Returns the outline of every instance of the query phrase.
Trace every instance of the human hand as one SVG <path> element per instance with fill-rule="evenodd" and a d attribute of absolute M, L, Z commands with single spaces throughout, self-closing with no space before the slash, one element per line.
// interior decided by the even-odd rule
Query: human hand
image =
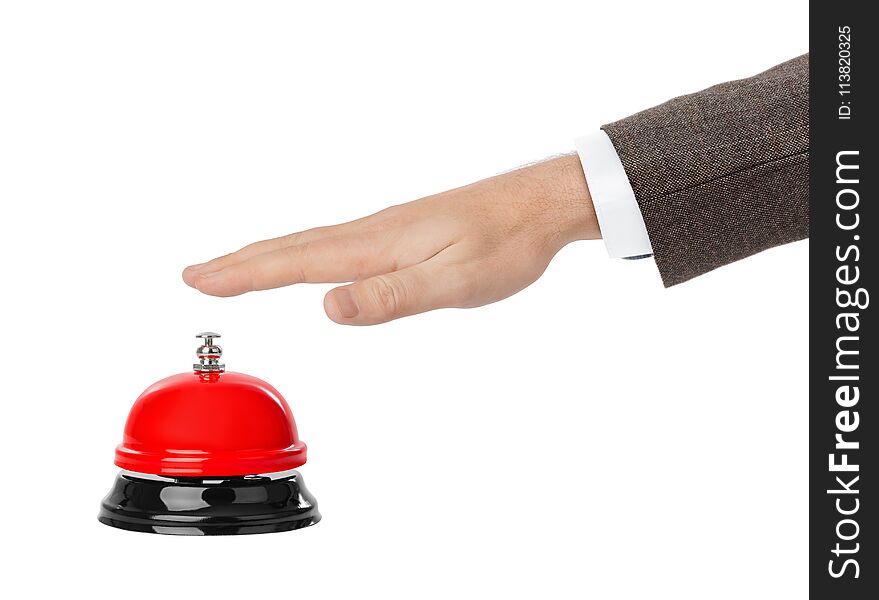
<path fill-rule="evenodd" d="M 183 270 L 184 282 L 202 292 L 214 296 L 229 296 L 301 283 L 354 282 L 327 292 L 324 301 L 325 312 L 339 324 L 372 325 L 444 307 L 468 308 L 485 305 L 510 296 L 531 284 L 542 274 L 555 254 L 570 241 L 601 237 L 586 181 L 576 155 L 567 155 L 388 209 L 352 222 L 313 229 L 251 244 L 236 252 Z"/>

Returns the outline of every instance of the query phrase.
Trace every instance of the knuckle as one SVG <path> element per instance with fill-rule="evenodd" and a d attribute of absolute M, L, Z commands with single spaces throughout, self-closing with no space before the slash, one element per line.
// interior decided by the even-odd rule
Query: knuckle
<path fill-rule="evenodd" d="M 406 226 L 411 222 L 411 217 L 405 209 L 406 205 L 398 205 L 388 207 L 374 214 L 370 219 L 367 225 L 369 230 L 386 232 L 397 230 Z"/>
<path fill-rule="evenodd" d="M 285 261 L 294 261 L 300 259 L 305 251 L 306 245 L 297 245 L 295 246 L 286 246 L 280 249 L 280 251 L 283 256 Z"/>
<path fill-rule="evenodd" d="M 392 247 L 378 253 L 375 258 L 368 263 L 370 267 L 375 263 L 382 266 L 380 268 L 390 273 L 393 273 L 408 265 L 404 265 L 400 258 L 399 253 L 396 248 Z"/>
<path fill-rule="evenodd" d="M 405 295 L 405 291 L 398 278 L 392 275 L 380 275 L 375 277 L 372 289 L 372 294 L 375 305 L 383 315 L 394 316 L 401 314 L 404 305 Z"/>
<path fill-rule="evenodd" d="M 311 244 L 306 242 L 295 246 L 287 246 L 282 249 L 284 260 L 288 265 L 289 277 L 293 282 L 304 282 L 308 281 L 308 268 L 309 255 L 311 251 Z"/>
<path fill-rule="evenodd" d="M 238 281 L 237 286 L 244 291 L 253 291 L 259 289 L 258 283 L 260 279 L 260 275 L 256 266 L 252 264 L 248 264 L 242 269 L 240 273 L 236 274 Z"/>
<path fill-rule="evenodd" d="M 282 246 L 292 246 L 298 244 L 302 238 L 303 232 L 296 232 L 285 235 L 281 238 Z"/>
<path fill-rule="evenodd" d="M 228 254 L 222 258 L 232 258 L 246 255 L 258 252 L 265 246 L 265 241 L 256 241 L 258 242 L 253 242 L 242 247 L 238 250 L 232 253 Z"/>

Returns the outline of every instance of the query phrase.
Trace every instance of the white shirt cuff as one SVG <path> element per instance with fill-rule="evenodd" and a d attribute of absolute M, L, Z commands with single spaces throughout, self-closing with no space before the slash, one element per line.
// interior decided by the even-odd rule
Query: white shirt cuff
<path fill-rule="evenodd" d="M 600 228 L 610 258 L 627 258 L 642 257 L 653 253 L 645 224 L 631 186 L 622 164 L 610 139 L 603 130 L 575 139 L 575 144 L 591 196 Z"/>

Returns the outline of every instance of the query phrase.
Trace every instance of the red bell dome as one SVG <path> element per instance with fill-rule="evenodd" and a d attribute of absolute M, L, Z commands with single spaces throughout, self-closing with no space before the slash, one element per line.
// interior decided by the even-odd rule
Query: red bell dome
<path fill-rule="evenodd" d="M 223 352 L 214 342 L 215 334 L 200 334 L 205 343 L 198 349 L 199 363 L 195 364 L 193 372 L 177 374 L 155 383 L 142 393 L 132 408 L 125 426 L 123 441 L 116 449 L 115 464 L 126 470 L 170 477 L 238 476 L 283 472 L 306 463 L 306 446 L 299 439 L 292 412 L 281 394 L 266 382 L 245 374 L 226 372 L 218 360 Z"/>

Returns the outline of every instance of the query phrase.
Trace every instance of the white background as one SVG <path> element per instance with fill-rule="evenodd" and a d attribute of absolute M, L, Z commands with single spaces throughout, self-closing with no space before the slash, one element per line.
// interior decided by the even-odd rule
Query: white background
<path fill-rule="evenodd" d="M 801 598 L 806 596 L 807 242 L 776 249 L 665 291 L 652 262 L 609 260 L 600 241 L 564 248 L 538 283 L 507 301 L 481 309 L 441 311 L 373 328 L 349 328 L 330 323 L 321 310 L 326 286 L 300 286 L 224 300 L 200 295 L 180 282 L 180 269 L 253 241 L 359 216 L 573 149 L 572 138 L 641 109 L 720 81 L 748 76 L 807 50 L 807 2 L 745 1 L 732 4 L 696 2 L 445 2 L 419 9 L 415 3 L 173 2 L 4 2 L 0 13 L 0 242 L 3 260 L 0 340 L 3 596 L 25 598 L 83 594 L 90 598 L 216 597 L 397 598 Z M 220 330 L 228 367 L 267 379 L 287 396 L 311 453 L 302 471 L 325 516 L 320 525 L 294 533 L 224 538 L 180 538 L 129 533 L 99 525 L 95 513 L 117 470 L 111 462 L 129 406 L 145 386 L 192 364 L 197 331 Z"/>

